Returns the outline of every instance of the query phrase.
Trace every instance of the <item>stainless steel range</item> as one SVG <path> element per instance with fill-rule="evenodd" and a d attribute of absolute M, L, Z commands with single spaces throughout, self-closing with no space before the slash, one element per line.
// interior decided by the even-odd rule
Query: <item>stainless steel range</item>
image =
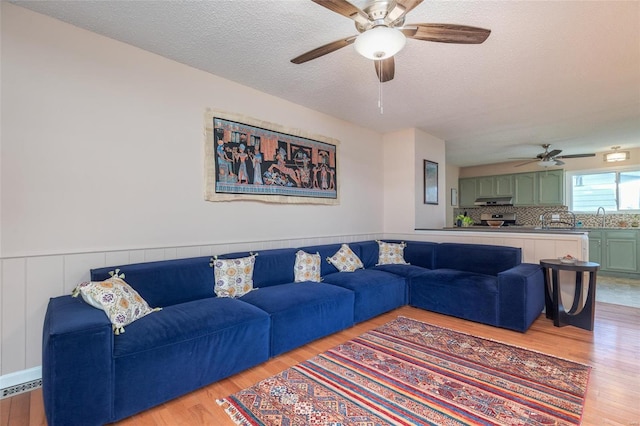
<path fill-rule="evenodd" d="M 480 226 L 489 226 L 488 221 L 502 221 L 504 222 L 502 226 L 516 226 L 516 213 L 500 213 L 494 214 L 482 213 L 481 218 Z"/>

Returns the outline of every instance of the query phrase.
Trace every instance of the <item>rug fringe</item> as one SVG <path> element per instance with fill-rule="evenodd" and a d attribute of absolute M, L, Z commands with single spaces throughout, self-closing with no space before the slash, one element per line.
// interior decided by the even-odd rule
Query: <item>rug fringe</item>
<path fill-rule="evenodd" d="M 529 351 L 537 354 L 549 357 L 555 358 L 576 364 L 586 367 L 593 368 L 592 365 L 573 360 L 559 356 L 546 353 L 532 349 L 512 344 L 490 338 L 479 336 L 445 327 L 438 325 L 428 323 L 404 316 L 400 315 L 395 319 L 402 318 L 424 324 L 433 326 L 453 332 L 461 334 L 475 338 L 493 342 L 507 346 L 509 346 L 523 350 Z"/>
<path fill-rule="evenodd" d="M 238 410 L 228 401 L 225 399 L 217 399 L 216 402 L 219 406 L 221 406 L 230 418 L 236 425 L 241 426 L 252 426 L 253 424 Z"/>

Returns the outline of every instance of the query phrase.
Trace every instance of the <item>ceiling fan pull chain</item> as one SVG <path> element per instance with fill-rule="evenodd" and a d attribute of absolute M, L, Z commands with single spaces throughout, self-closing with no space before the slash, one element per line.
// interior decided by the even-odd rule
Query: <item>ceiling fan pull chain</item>
<path fill-rule="evenodd" d="M 378 101 L 378 106 L 380 110 L 380 113 L 382 116 L 383 112 L 383 87 L 382 89 L 383 72 L 382 61 L 377 61 L 377 66 L 379 66 L 379 72 L 380 76 L 379 80 Z"/>

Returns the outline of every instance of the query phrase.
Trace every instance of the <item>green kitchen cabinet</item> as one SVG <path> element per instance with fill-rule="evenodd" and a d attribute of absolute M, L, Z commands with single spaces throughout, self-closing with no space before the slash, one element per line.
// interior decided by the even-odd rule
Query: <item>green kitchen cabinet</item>
<path fill-rule="evenodd" d="M 513 175 L 497 175 L 495 176 L 487 176 L 474 178 L 476 179 L 476 197 L 490 197 L 513 196 Z"/>
<path fill-rule="evenodd" d="M 532 206 L 537 204 L 537 189 L 538 185 L 537 180 L 537 173 L 533 172 L 529 173 L 521 173 L 513 175 L 514 195 L 513 200 L 514 206 Z"/>
<path fill-rule="evenodd" d="M 460 178 L 459 181 L 459 203 L 460 207 L 474 207 L 474 203 L 477 197 L 476 192 L 476 178 Z"/>
<path fill-rule="evenodd" d="M 474 178 L 476 179 L 476 197 L 495 197 L 495 176 L 485 176 L 481 177 Z"/>
<path fill-rule="evenodd" d="M 513 186 L 514 179 L 513 175 L 499 175 L 494 177 L 495 189 L 495 194 L 497 197 L 506 196 L 512 196 L 514 192 L 514 184 Z"/>
<path fill-rule="evenodd" d="M 607 230 L 605 233 L 605 243 L 603 255 L 607 270 L 619 272 L 628 272 L 633 273 L 638 272 L 637 243 L 637 231 L 617 230 Z"/>
<path fill-rule="evenodd" d="M 614 229 L 603 229 L 589 231 L 589 261 L 595 262 L 601 265 L 600 270 L 605 273 L 608 272 L 628 274 L 636 274 L 640 273 L 640 262 L 638 255 L 639 232 L 636 230 Z"/>
<path fill-rule="evenodd" d="M 550 206 L 563 205 L 564 199 L 564 174 L 563 170 L 534 172 L 464 178 L 459 178 L 459 193 L 460 207 L 473 207 L 476 199 L 482 197 L 488 198 L 512 196 L 514 206 Z"/>
<path fill-rule="evenodd" d="M 564 201 L 564 170 L 553 170 L 551 171 L 547 171 L 537 172 L 538 188 L 538 205 L 562 205 Z"/>
<path fill-rule="evenodd" d="M 590 231 L 588 236 L 589 244 L 589 261 L 597 263 L 601 265 L 601 269 L 605 268 L 602 261 L 602 231 Z"/>

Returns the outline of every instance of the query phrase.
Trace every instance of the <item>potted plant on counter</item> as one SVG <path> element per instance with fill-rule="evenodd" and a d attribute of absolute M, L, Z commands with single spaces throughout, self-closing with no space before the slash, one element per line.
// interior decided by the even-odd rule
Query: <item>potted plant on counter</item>
<path fill-rule="evenodd" d="M 456 218 L 456 222 L 457 226 L 468 227 L 468 226 L 472 226 L 475 222 L 468 216 L 460 214 Z"/>

